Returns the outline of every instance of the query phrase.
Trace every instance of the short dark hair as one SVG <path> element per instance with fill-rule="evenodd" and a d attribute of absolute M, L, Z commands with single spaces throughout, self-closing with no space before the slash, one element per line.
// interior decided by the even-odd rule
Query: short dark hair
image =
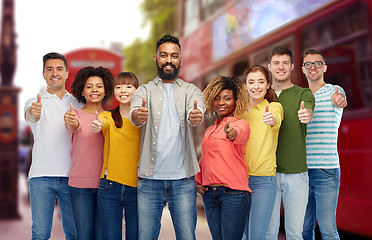
<path fill-rule="evenodd" d="M 156 48 L 156 53 L 158 49 L 163 43 L 170 42 L 178 45 L 180 50 L 181 50 L 181 46 L 179 42 L 179 39 L 176 37 L 169 35 L 165 35 L 157 41 Z"/>
<path fill-rule="evenodd" d="M 273 56 L 278 55 L 286 55 L 290 56 L 291 64 L 293 61 L 292 51 L 288 48 L 284 46 L 277 46 L 275 47 L 274 47 L 269 57 L 269 64 L 271 61 Z"/>
<path fill-rule="evenodd" d="M 67 62 L 65 56 L 59 53 L 53 52 L 49 53 L 48 53 L 43 56 L 43 70 L 44 72 L 45 65 L 47 60 L 54 59 L 61 59 L 64 63 L 66 70 L 67 72 L 68 70 Z"/>
<path fill-rule="evenodd" d="M 88 78 L 95 76 L 101 78 L 103 82 L 105 90 L 105 96 L 102 101 L 102 103 L 106 102 L 112 95 L 113 91 L 113 85 L 114 79 L 112 74 L 109 69 L 101 67 L 93 68 L 95 67 L 90 66 L 80 69 L 79 71 L 76 75 L 76 76 L 71 88 L 72 92 L 72 94 L 78 101 L 82 103 L 86 103 L 86 99 L 85 98 L 82 94 L 85 85 Z"/>
<path fill-rule="evenodd" d="M 325 62 L 325 58 L 323 54 L 321 54 L 323 53 L 315 49 L 308 49 L 305 53 L 303 57 L 304 58 L 308 55 L 316 55 L 318 54 L 322 56 L 324 62 Z"/>

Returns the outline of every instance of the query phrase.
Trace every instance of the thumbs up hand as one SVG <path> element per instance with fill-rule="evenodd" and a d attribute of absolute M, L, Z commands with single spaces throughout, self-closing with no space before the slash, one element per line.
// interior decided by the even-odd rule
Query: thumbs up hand
<path fill-rule="evenodd" d="M 41 99 L 41 95 L 39 94 L 37 94 L 37 101 L 32 103 L 31 107 L 28 109 L 30 109 L 29 112 L 32 121 L 35 122 L 39 121 L 41 116 L 42 106 Z"/>
<path fill-rule="evenodd" d="M 230 141 L 234 141 L 237 136 L 237 132 L 236 129 L 231 126 L 230 127 L 230 122 L 231 121 L 227 120 L 225 125 L 224 128 L 224 132 L 225 132 L 227 137 Z"/>
<path fill-rule="evenodd" d="M 336 86 L 335 91 L 331 96 L 331 100 L 334 105 L 335 106 L 339 108 L 345 108 L 347 106 L 347 102 L 344 94 L 340 93 L 339 94 L 338 86 L 337 88 Z"/>
<path fill-rule="evenodd" d="M 96 133 L 100 132 L 101 128 L 103 124 L 103 122 L 100 118 L 98 113 L 96 110 L 95 115 L 96 113 L 96 117 L 93 121 L 91 125 L 91 127 L 92 131 Z"/>
<path fill-rule="evenodd" d="M 269 105 L 266 105 L 265 110 L 265 112 L 263 114 L 263 120 L 265 124 L 271 126 L 271 127 L 275 126 L 276 122 L 277 122 L 276 117 L 272 114 L 273 113 L 269 111 Z"/>
<path fill-rule="evenodd" d="M 189 115 L 189 120 L 191 124 L 195 126 L 195 125 L 199 125 L 201 123 L 202 119 L 202 113 L 197 107 L 197 100 L 194 100 L 193 107 L 193 108 Z"/>
<path fill-rule="evenodd" d="M 300 110 L 298 110 L 298 117 L 300 121 L 300 122 L 305 124 L 309 123 L 313 116 L 313 112 L 310 110 L 305 108 L 304 105 L 304 101 L 302 101 L 300 105 Z"/>
<path fill-rule="evenodd" d="M 146 104 L 147 102 L 145 97 L 142 97 L 142 103 L 141 107 L 140 107 L 132 112 L 132 119 L 135 124 L 139 126 L 142 125 L 148 121 L 148 109 L 146 106 Z"/>
<path fill-rule="evenodd" d="M 69 129 L 76 130 L 78 128 L 79 124 L 75 117 L 75 112 L 73 108 L 73 104 L 71 102 L 70 104 L 70 109 L 66 111 L 65 115 L 64 116 L 64 120 L 66 125 Z"/>

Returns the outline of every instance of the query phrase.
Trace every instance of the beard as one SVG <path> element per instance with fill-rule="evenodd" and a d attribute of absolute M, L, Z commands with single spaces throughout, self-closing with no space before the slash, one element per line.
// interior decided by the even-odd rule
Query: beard
<path fill-rule="evenodd" d="M 163 80 L 174 80 L 178 77 L 180 70 L 181 65 L 180 63 L 178 69 L 174 64 L 170 63 L 168 63 L 164 64 L 159 67 L 159 65 L 157 61 L 156 61 L 158 76 Z M 171 66 L 173 67 L 173 71 L 171 72 L 167 72 L 162 69 L 167 66 Z"/>

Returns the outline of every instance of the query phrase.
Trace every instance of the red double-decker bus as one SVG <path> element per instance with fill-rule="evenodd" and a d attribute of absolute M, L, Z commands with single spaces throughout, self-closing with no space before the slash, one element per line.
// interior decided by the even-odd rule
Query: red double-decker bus
<path fill-rule="evenodd" d="M 372 92 L 372 41 L 371 34 L 372 12 L 372 0 L 326 0 L 292 1 L 276 0 L 274 5 L 273 1 L 259 0 L 182 0 L 179 7 L 180 25 L 178 30 L 182 41 L 182 78 L 197 85 L 203 89 L 212 78 L 222 75 L 242 77 L 247 66 L 258 64 L 267 66 L 269 54 L 273 47 L 279 45 L 287 46 L 293 51 L 295 68 L 292 74 L 292 81 L 299 86 L 309 87 L 301 69 L 303 53 L 308 49 L 313 48 L 323 51 L 328 66 L 324 81 L 342 86 L 346 93 L 349 105 L 345 110 L 339 130 L 338 145 L 341 169 L 341 182 L 337 214 L 337 222 L 339 229 L 361 235 L 372 237 L 372 182 L 369 178 L 369 174 L 372 169 Z M 199 142 L 206 126 L 195 129 L 197 138 L 195 142 Z"/>

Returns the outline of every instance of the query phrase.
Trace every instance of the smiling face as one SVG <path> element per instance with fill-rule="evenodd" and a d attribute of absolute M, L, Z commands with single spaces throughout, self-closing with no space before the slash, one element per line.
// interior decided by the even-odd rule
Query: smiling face
<path fill-rule="evenodd" d="M 285 82 L 286 81 L 290 81 L 290 75 L 293 69 L 294 69 L 294 65 L 291 61 L 291 59 L 289 55 L 285 54 L 281 55 L 276 55 L 272 56 L 271 61 L 268 65 L 269 70 L 272 74 L 274 82 L 275 81 L 281 81 Z"/>
<path fill-rule="evenodd" d="M 131 98 L 133 94 L 136 89 L 133 85 L 128 83 L 123 83 L 125 84 L 119 84 L 115 85 L 114 90 L 114 95 L 117 101 L 121 104 L 130 104 Z"/>
<path fill-rule="evenodd" d="M 302 70 L 302 71 L 305 75 L 308 81 L 316 81 L 323 80 L 324 76 L 324 72 L 325 73 L 327 69 L 327 65 L 323 64 L 322 65 L 320 68 L 316 68 L 314 64 L 312 64 L 310 69 L 306 69 L 303 65 Z M 311 63 L 320 62 L 324 62 L 324 61 L 323 57 L 319 54 L 310 54 L 306 55 L 303 61 L 305 63 Z"/>
<path fill-rule="evenodd" d="M 64 90 L 65 88 L 65 83 L 68 76 L 68 72 L 64 64 L 63 60 L 59 59 L 50 59 L 45 62 L 45 64 L 43 72 L 43 76 L 46 81 L 47 85 L 47 89 L 49 93 L 54 94 Z"/>
<path fill-rule="evenodd" d="M 105 95 L 105 91 L 104 84 L 102 78 L 96 76 L 92 76 L 87 79 L 83 89 L 82 96 L 84 96 L 87 104 L 90 103 L 101 103 Z"/>
<path fill-rule="evenodd" d="M 235 109 L 235 100 L 233 95 L 233 91 L 228 89 L 227 89 L 220 91 L 220 93 L 214 98 L 213 103 L 213 107 L 214 111 L 220 115 L 222 117 L 226 117 L 233 116 L 233 113 Z"/>
<path fill-rule="evenodd" d="M 251 72 L 247 75 L 246 82 L 246 86 L 248 91 L 249 97 L 251 102 L 255 105 L 263 101 L 265 97 L 266 93 L 270 86 L 264 74 L 260 71 L 255 71 L 257 72 Z"/>
<path fill-rule="evenodd" d="M 154 60 L 158 68 L 158 73 L 159 77 L 163 80 L 170 81 L 175 81 L 178 76 L 180 69 L 180 49 L 177 44 L 170 42 L 166 42 L 162 44 L 161 44 L 158 49 L 155 57 L 154 56 Z"/>

